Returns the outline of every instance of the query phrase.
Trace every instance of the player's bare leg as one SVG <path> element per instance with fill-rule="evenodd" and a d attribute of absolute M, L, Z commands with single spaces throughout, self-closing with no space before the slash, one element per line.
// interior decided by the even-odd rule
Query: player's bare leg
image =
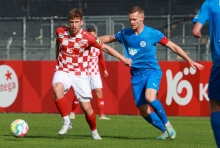
<path fill-rule="evenodd" d="M 80 101 L 80 105 L 85 115 L 86 120 L 89 126 L 91 131 L 91 135 L 94 140 L 100 140 L 103 139 L 99 136 L 96 125 L 96 117 L 95 113 L 92 108 L 90 102 L 91 101 L 83 102 Z M 90 100 L 89 98 L 85 98 L 82 100 Z"/>
<path fill-rule="evenodd" d="M 69 129 L 70 131 L 73 127 L 73 126 L 69 118 L 68 113 L 68 107 L 67 102 L 63 94 L 65 89 L 64 85 L 62 84 L 64 83 L 58 82 L 54 84 L 53 87 L 55 102 L 56 105 L 58 110 L 62 117 L 64 121 L 64 123 L 61 129 L 58 133 L 60 135 L 66 134 Z"/>

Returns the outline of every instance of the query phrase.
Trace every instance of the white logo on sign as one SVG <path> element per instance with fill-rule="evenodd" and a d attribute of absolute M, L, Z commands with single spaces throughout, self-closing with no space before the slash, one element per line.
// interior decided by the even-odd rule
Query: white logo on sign
<path fill-rule="evenodd" d="M 2 108 L 8 107 L 13 104 L 13 103 L 16 99 L 18 92 L 18 79 L 16 74 L 12 68 L 10 66 L 6 65 L 0 65 L 0 107 L 4 107 Z"/>
<path fill-rule="evenodd" d="M 172 99 L 178 104 L 183 106 L 188 104 L 191 100 L 192 99 L 193 91 L 192 86 L 189 81 L 185 80 L 181 80 L 183 76 L 183 74 L 184 72 L 184 75 L 188 75 L 189 73 L 193 75 L 196 73 L 196 70 L 191 67 L 189 68 L 191 69 L 185 68 L 183 72 L 179 72 L 173 77 L 172 75 L 172 71 L 171 70 L 167 70 L 166 72 L 167 82 L 167 87 L 168 91 L 167 92 L 166 103 L 167 105 L 171 105 L 172 101 Z M 182 91 L 184 87 L 187 91 L 187 93 L 185 97 L 183 97 L 183 98 L 178 95 L 178 93 L 179 95 Z"/>
<path fill-rule="evenodd" d="M 146 46 L 146 42 L 145 41 L 141 41 L 140 44 L 141 47 L 145 47 Z"/>

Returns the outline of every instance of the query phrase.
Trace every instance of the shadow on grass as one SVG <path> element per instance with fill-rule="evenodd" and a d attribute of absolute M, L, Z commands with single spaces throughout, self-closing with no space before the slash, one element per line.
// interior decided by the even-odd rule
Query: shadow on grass
<path fill-rule="evenodd" d="M 157 138 L 153 137 L 133 137 L 119 136 L 115 136 L 101 135 L 102 139 L 124 139 L 139 140 L 154 140 Z M 87 139 L 92 137 L 89 135 L 74 135 L 75 138 L 73 139 Z"/>
<path fill-rule="evenodd" d="M 47 139 L 63 140 L 68 139 L 91 139 L 91 135 L 87 134 L 89 135 L 77 135 L 73 134 L 75 135 L 65 134 L 67 135 L 53 135 L 55 136 L 47 135 L 26 135 L 25 137 L 17 138 L 19 137 L 14 137 L 10 135 L 1 135 L 7 137 L 12 137 L 14 138 L 4 139 L 2 140 L 9 141 L 22 141 L 23 138 L 28 139 L 42 139 L 40 138 Z M 102 135 L 101 137 L 104 139 L 123 139 L 140 140 L 155 140 L 155 137 L 136 137 L 120 136 L 116 136 Z"/>

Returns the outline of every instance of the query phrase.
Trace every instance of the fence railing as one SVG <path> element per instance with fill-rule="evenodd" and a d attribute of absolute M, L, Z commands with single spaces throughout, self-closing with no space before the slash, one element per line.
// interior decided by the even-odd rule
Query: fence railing
<path fill-rule="evenodd" d="M 19 17 L 17 18 L 0 18 L 0 60 L 54 60 L 56 51 L 55 46 L 55 34 L 56 28 L 63 25 L 68 26 L 67 17 L 35 17 L 33 18 Z M 198 61 L 203 60 L 207 61 L 211 60 L 209 47 L 208 24 L 203 31 L 203 35 L 204 35 L 201 39 L 197 39 L 192 36 L 191 32 L 193 25 L 191 22 L 191 16 L 177 16 L 164 15 L 160 16 L 145 16 L 145 24 L 160 30 L 172 41 L 182 47 L 191 58 Z M 83 28 L 94 27 L 97 31 L 98 36 L 109 34 L 115 34 L 120 30 L 125 28 L 130 27 L 129 21 L 127 16 L 85 16 L 84 21 Z M 179 60 L 183 60 L 168 49 L 158 44 L 157 56 L 159 60 L 167 61 Z M 121 44 L 117 43 L 108 44 L 123 54 L 123 50 Z M 104 54 L 106 61 L 112 61 L 116 60 L 114 57 Z"/>

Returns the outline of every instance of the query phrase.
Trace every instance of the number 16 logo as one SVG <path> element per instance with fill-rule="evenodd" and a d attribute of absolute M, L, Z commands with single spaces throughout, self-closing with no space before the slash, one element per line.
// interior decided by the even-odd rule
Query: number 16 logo
<path fill-rule="evenodd" d="M 193 75 L 196 73 L 196 70 L 191 67 L 188 69 L 189 68 L 185 68 L 183 72 L 179 72 L 173 77 L 171 69 L 166 71 L 167 83 L 167 92 L 166 103 L 167 105 L 171 105 L 172 101 L 172 99 L 178 104 L 183 106 L 188 104 L 191 100 L 192 99 L 193 91 L 192 86 L 189 81 L 185 80 L 181 80 L 183 76 L 183 74 L 186 75 L 190 74 L 189 73 Z M 187 93 L 185 97 L 183 97 L 183 98 L 178 95 L 178 93 L 179 95 L 182 91 L 184 87 L 187 91 Z"/>

